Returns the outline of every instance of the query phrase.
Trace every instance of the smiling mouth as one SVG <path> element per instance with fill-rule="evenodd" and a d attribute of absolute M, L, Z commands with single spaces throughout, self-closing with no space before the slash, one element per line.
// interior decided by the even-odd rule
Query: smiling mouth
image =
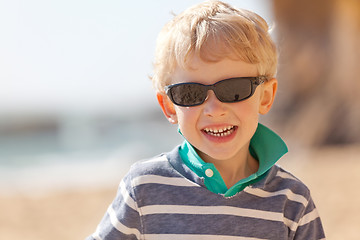
<path fill-rule="evenodd" d="M 203 133 L 204 132 L 209 135 L 217 137 L 225 137 L 230 135 L 236 130 L 236 126 L 229 126 L 227 127 L 222 128 L 218 129 L 208 128 L 203 129 Z"/>

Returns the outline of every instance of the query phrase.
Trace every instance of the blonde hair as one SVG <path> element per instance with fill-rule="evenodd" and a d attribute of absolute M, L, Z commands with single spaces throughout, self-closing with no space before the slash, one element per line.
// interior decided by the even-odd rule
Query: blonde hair
<path fill-rule="evenodd" d="M 195 55 L 205 62 L 217 62 L 227 57 L 233 59 L 240 60 L 257 66 L 258 74 L 266 76 L 269 78 L 275 76 L 277 65 L 277 53 L 275 45 L 269 34 L 269 28 L 265 20 L 258 15 L 250 11 L 235 8 L 227 4 L 220 1 L 208 1 L 189 8 L 164 26 L 158 37 L 154 65 L 154 74 L 152 77 L 153 84 L 156 90 L 162 92 L 165 86 L 171 84 L 171 76 L 177 67 L 188 69 L 191 57 Z"/>

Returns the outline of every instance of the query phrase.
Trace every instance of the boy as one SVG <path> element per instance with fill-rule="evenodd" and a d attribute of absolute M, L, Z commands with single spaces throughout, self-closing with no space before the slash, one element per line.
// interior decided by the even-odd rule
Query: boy
<path fill-rule="evenodd" d="M 276 48 L 268 33 L 268 26 L 261 17 L 249 11 L 236 9 L 220 1 L 210 1 L 194 6 L 176 17 L 164 27 L 158 38 L 153 80 L 159 103 L 167 119 L 174 124 L 178 124 L 179 131 L 185 139 L 184 143 L 168 153 L 134 164 L 122 181 L 117 195 L 94 234 L 87 239 L 113 240 L 118 239 L 180 240 L 219 239 L 325 239 L 320 219 L 307 187 L 294 177 L 275 164 L 280 157 L 287 152 L 287 147 L 280 137 L 264 126 L 258 123 L 259 114 L 266 114 L 272 106 L 277 88 L 277 82 L 275 78 L 277 59 Z"/>

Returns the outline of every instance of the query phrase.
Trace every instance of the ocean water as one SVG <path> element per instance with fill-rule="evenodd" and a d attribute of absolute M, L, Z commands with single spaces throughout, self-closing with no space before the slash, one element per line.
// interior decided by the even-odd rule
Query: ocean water
<path fill-rule="evenodd" d="M 152 112 L 147 114 L 127 116 L 88 116 L 76 115 L 53 117 L 49 119 L 26 120 L 11 124 L 11 121 L 7 121 L 7 125 L 0 128 L 0 194 L 9 194 L 18 193 L 34 194 L 62 189 L 70 189 L 100 187 L 108 185 L 117 185 L 132 163 L 136 161 L 154 156 L 163 152 L 169 151 L 174 147 L 182 142 L 182 138 L 178 132 L 176 127 L 167 122 L 160 112 Z"/>

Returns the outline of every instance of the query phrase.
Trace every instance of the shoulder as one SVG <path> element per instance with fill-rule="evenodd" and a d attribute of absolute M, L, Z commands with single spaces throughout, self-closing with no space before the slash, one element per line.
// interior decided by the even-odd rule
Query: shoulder
<path fill-rule="evenodd" d="M 194 181 L 186 176 L 183 171 L 179 166 L 183 166 L 180 156 L 178 152 L 178 146 L 169 152 L 161 154 L 155 157 L 148 159 L 139 161 L 133 164 L 128 172 L 123 179 L 126 184 L 135 187 L 142 185 L 156 184 L 165 185 L 179 185 L 190 186 L 196 185 L 196 181 Z"/>
<path fill-rule="evenodd" d="M 158 204 L 168 200 L 176 195 L 180 198 L 184 196 L 189 189 L 196 189 L 200 186 L 184 176 L 173 166 L 171 161 L 175 158 L 178 160 L 176 153 L 178 149 L 174 149 L 174 157 L 171 153 L 162 154 L 153 158 L 136 162 L 131 167 L 127 175 L 122 180 L 120 185 L 128 192 L 130 197 L 134 199 L 138 207 L 141 207 L 147 205 Z"/>
<path fill-rule="evenodd" d="M 154 175 L 169 176 L 173 174 L 173 169 L 169 163 L 168 159 L 166 154 L 162 154 L 155 157 L 138 161 L 131 165 L 128 174 L 131 178 L 135 178 L 140 176 L 149 175 Z"/>
<path fill-rule="evenodd" d="M 244 190 L 249 194 L 254 195 L 273 204 L 281 205 L 281 209 L 286 209 L 284 208 L 292 209 L 296 212 L 302 212 L 304 208 L 308 205 L 311 200 L 311 197 L 309 189 L 305 184 L 289 172 L 276 165 L 269 170 L 267 175 L 264 179 L 250 187 Z"/>
<path fill-rule="evenodd" d="M 291 173 L 281 167 L 277 165 L 273 166 L 269 173 L 268 177 L 266 179 L 265 189 L 267 189 L 271 191 L 277 190 L 278 191 L 284 190 L 288 190 L 296 194 L 299 194 L 303 196 L 308 199 L 310 196 L 310 191 L 308 187 L 299 179 L 296 177 Z"/>
<path fill-rule="evenodd" d="M 260 182 L 252 186 L 245 189 L 245 192 L 262 200 L 263 202 L 264 208 L 270 208 L 272 211 L 283 212 L 285 217 L 293 222 L 298 222 L 305 210 L 312 202 L 310 192 L 307 186 L 292 174 L 278 166 L 274 165 L 270 170 L 265 178 Z M 294 224 L 290 223 L 289 226 Z"/>

